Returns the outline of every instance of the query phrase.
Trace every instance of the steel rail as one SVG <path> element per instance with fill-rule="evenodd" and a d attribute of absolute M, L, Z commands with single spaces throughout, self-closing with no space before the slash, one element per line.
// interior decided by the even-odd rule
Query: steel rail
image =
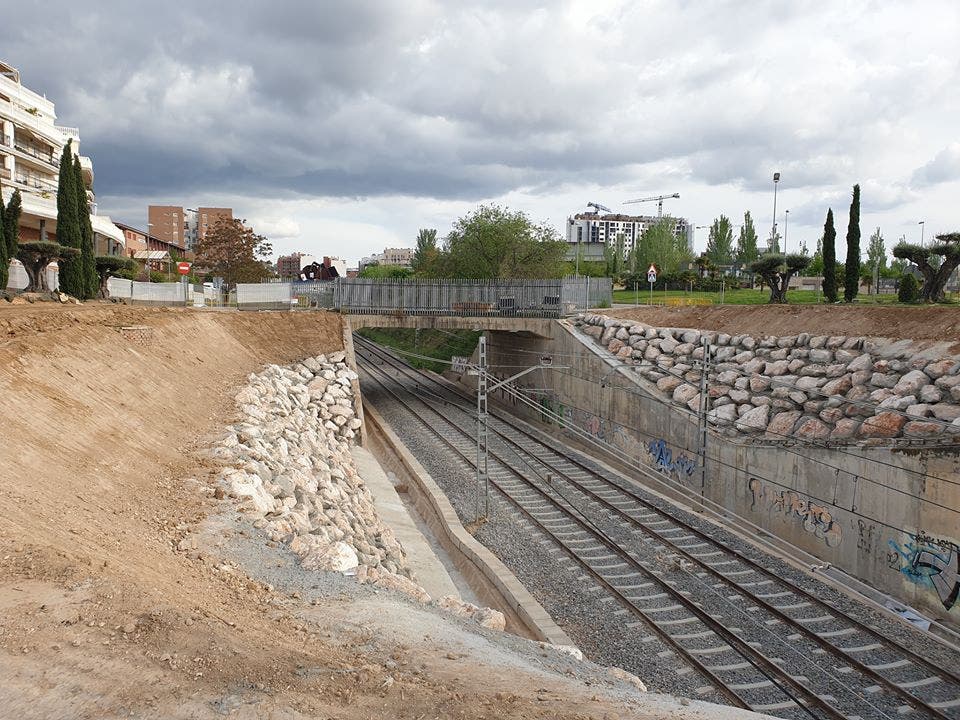
<path fill-rule="evenodd" d="M 584 521 L 514 469 L 511 464 L 492 450 L 491 455 L 519 480 L 579 526 L 641 575 L 650 580 L 719 637 L 736 653 L 746 660 L 802 710 L 810 712 L 809 706 L 815 706 L 829 717 L 839 720 L 846 717 L 813 692 L 730 631 L 691 601 L 637 561 L 600 529 Z M 666 633 L 651 619 L 597 572 L 572 549 L 538 520 L 491 477 L 490 483 L 542 532 L 561 547 L 617 598 L 621 603 L 639 617 L 683 657 L 714 684 L 729 699 L 736 697 L 736 705 L 752 710 L 751 704 L 726 686 L 724 682 Z M 461 456 L 468 465 L 473 464 L 468 455 L 458 448 L 382 382 L 377 381 L 391 396 L 452 450 Z M 428 409 L 467 437 L 468 433 L 452 423 L 425 401 L 419 399 Z M 786 683 L 805 699 L 801 702 L 783 687 Z"/>

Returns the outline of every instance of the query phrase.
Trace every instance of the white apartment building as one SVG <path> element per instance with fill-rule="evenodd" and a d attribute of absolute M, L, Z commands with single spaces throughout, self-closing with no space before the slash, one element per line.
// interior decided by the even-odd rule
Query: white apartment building
<path fill-rule="evenodd" d="M 575 246 L 580 245 L 582 254 L 590 254 L 591 244 L 600 244 L 604 246 L 609 242 L 615 242 L 618 235 L 622 234 L 624 238 L 624 252 L 628 253 L 647 228 L 664 219 L 671 220 L 675 223 L 674 231 L 677 237 L 685 239 L 689 250 L 693 253 L 694 229 L 693 224 L 685 218 L 645 216 L 634 216 L 619 214 L 581 213 L 568 218 L 566 240 L 571 246 L 572 253 L 576 253 Z"/>
<path fill-rule="evenodd" d="M 79 156 L 88 201 L 92 210 L 91 219 L 95 235 L 95 254 L 123 254 L 124 233 L 112 223 L 109 217 L 96 214 L 96 203 L 93 188 L 93 165 L 89 157 L 79 155 L 80 136 L 77 128 L 57 125 L 54 103 L 22 85 L 19 70 L 0 60 L 0 186 L 4 202 L 8 202 L 15 189 L 20 189 L 22 205 L 19 237 L 22 241 L 55 240 L 60 153 L 67 140 L 71 138 L 73 151 Z M 25 287 L 25 274 L 17 261 L 12 261 L 10 287 Z"/>
<path fill-rule="evenodd" d="M 368 265 L 387 265 L 403 267 L 410 267 L 414 250 L 411 248 L 385 248 L 383 252 L 362 258 L 359 263 L 359 270 L 361 271 Z"/>

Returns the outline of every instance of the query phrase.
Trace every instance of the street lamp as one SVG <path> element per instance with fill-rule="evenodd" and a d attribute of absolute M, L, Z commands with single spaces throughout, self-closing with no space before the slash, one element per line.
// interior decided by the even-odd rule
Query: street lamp
<path fill-rule="evenodd" d="M 919 223 L 918 223 L 921 227 L 921 249 L 924 245 L 924 239 L 925 221 L 919 221 Z"/>
<path fill-rule="evenodd" d="M 777 188 L 780 178 L 780 172 L 775 172 L 773 176 L 774 190 L 773 217 L 773 221 L 771 237 L 771 249 L 772 251 L 772 246 L 775 241 L 777 225 L 776 216 L 777 194 Z"/>
<path fill-rule="evenodd" d="M 787 269 L 787 240 L 788 222 L 790 209 L 785 210 L 785 220 L 783 242 L 783 254 L 784 258 L 783 265 L 783 271 L 784 277 L 786 277 Z"/>

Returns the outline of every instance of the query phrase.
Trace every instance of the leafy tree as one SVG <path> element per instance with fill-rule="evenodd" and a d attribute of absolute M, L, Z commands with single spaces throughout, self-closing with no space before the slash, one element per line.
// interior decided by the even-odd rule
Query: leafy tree
<path fill-rule="evenodd" d="M 136 269 L 137 263 L 132 258 L 128 258 L 121 256 L 97 256 L 95 260 L 95 265 L 98 276 L 98 296 L 105 299 L 109 298 L 108 281 L 111 276 L 119 276 L 123 272 L 130 272 Z"/>
<path fill-rule="evenodd" d="M 18 246 L 18 258 L 23 265 L 29 280 L 26 290 L 30 292 L 42 292 L 50 289 L 46 285 L 45 269 L 52 262 L 58 259 L 61 267 L 69 262 L 75 262 L 79 257 L 79 248 L 65 247 L 55 242 L 41 241 L 35 242 L 21 242 Z"/>
<path fill-rule="evenodd" d="M 22 210 L 21 199 L 21 195 L 19 189 L 15 189 L 3 215 L 4 234 L 7 248 L 7 258 L 15 258 L 17 255 L 17 247 L 19 232 L 19 222 Z"/>
<path fill-rule="evenodd" d="M 94 236 L 87 198 L 80 165 L 79 156 L 75 156 L 73 164 L 75 192 L 77 204 L 77 216 L 81 231 L 81 256 L 84 291 L 83 299 L 95 298 L 99 294 L 100 286 L 100 280 L 97 272 L 94 245 Z"/>
<path fill-rule="evenodd" d="M 625 239 L 622 233 L 618 233 L 613 243 L 606 243 L 604 249 L 604 257 L 606 265 L 606 276 L 611 277 L 616 283 L 621 280 L 624 273 L 624 261 Z M 634 252 L 634 262 L 636 262 L 636 257 Z"/>
<path fill-rule="evenodd" d="M 267 258 L 272 254 L 272 245 L 265 237 L 255 233 L 253 229 L 245 225 L 245 220 L 233 218 L 220 218 L 198 243 L 196 247 L 196 265 L 206 269 L 214 275 L 223 277 L 227 284 L 263 281 L 272 275 Z"/>
<path fill-rule="evenodd" d="M 885 247 L 885 242 L 879 227 L 878 226 L 870 238 L 867 253 L 867 266 L 873 271 L 878 270 L 881 272 L 887 267 L 887 259 Z"/>
<path fill-rule="evenodd" d="M 806 269 L 812 276 L 822 275 L 824 267 L 823 257 L 822 238 L 818 238 L 817 241 L 816 249 L 811 259 L 810 265 Z"/>
<path fill-rule="evenodd" d="M 897 293 L 899 302 L 904 303 L 916 303 L 920 298 L 920 288 L 917 280 L 913 274 L 905 273 L 901 278 L 898 285 Z"/>
<path fill-rule="evenodd" d="M 357 276 L 363 278 L 388 279 L 402 279 L 411 277 L 412 273 L 410 268 L 394 265 L 390 265 L 368 264 Z"/>
<path fill-rule="evenodd" d="M 746 266 L 759 258 L 758 239 L 750 211 L 744 212 L 744 224 L 740 231 L 737 244 L 736 255 L 736 260 L 742 265 Z"/>
<path fill-rule="evenodd" d="M 416 247 L 412 256 L 411 267 L 414 273 L 419 274 L 429 275 L 431 269 L 436 265 L 439 254 L 437 243 L 437 229 L 420 229 L 417 238 Z"/>
<path fill-rule="evenodd" d="M 851 303 L 858 293 L 860 278 L 860 266 L 861 262 L 860 245 L 861 234 L 860 229 L 860 185 L 856 183 L 853 187 L 853 196 L 850 208 L 848 227 L 846 238 L 847 250 L 844 278 L 844 300 Z"/>
<path fill-rule="evenodd" d="M 835 244 L 836 236 L 832 208 L 828 210 L 824 227 L 824 233 L 822 241 L 823 271 L 823 290 L 827 302 L 835 303 L 838 297 Z"/>
<path fill-rule="evenodd" d="M 655 265 L 661 274 L 673 274 L 678 272 L 693 260 L 693 256 L 690 252 L 685 237 L 677 237 L 675 230 L 675 221 L 670 218 L 663 218 L 657 222 L 647 227 L 639 239 L 639 258 L 643 271 L 651 264 Z"/>
<path fill-rule="evenodd" d="M 936 235 L 937 242 L 925 247 L 914 244 L 900 243 L 892 250 L 895 257 L 910 261 L 915 264 L 924 277 L 920 299 L 925 302 L 941 302 L 944 298 L 944 288 L 951 275 L 960 263 L 960 232 Z"/>
<path fill-rule="evenodd" d="M 725 215 L 721 216 L 713 221 L 710 230 L 705 253 L 710 262 L 715 266 L 730 265 L 733 254 L 733 234 L 731 222 Z"/>
<path fill-rule="evenodd" d="M 780 245 L 781 236 L 778 230 L 772 234 L 767 254 L 780 254 L 781 250 Z"/>
<path fill-rule="evenodd" d="M 457 278 L 539 278 L 558 277 L 562 271 L 566 245 L 555 230 L 545 223 L 535 224 L 522 211 L 513 211 L 497 205 L 481 205 L 473 212 L 457 220 L 444 242 L 444 248 L 439 265 L 447 276 Z"/>
<path fill-rule="evenodd" d="M 749 271 L 761 276 L 766 284 L 770 287 L 771 293 L 768 303 L 787 303 L 786 297 L 790 279 L 809 264 L 811 258 L 798 254 L 790 254 L 785 257 L 780 254 L 767 253 L 761 258 L 755 261 L 748 266 Z M 786 268 L 786 273 L 783 272 L 784 264 Z"/>
<path fill-rule="evenodd" d="M 82 233 L 77 209 L 78 205 L 77 197 L 76 178 L 73 168 L 73 152 L 70 139 L 63 148 L 60 161 L 57 200 L 57 242 L 63 247 L 81 249 L 82 243 Z M 63 292 L 81 299 L 85 297 L 85 283 L 82 264 L 79 253 L 74 256 L 61 254 L 59 266 L 59 285 Z"/>

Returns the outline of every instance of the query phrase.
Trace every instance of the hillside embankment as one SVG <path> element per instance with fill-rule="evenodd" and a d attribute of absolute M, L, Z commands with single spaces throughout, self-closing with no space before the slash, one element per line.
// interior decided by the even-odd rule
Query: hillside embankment
<path fill-rule="evenodd" d="M 725 713 L 693 702 L 636 693 L 578 661 L 525 640 L 471 626 L 408 599 L 338 575 L 307 570 L 284 543 L 263 542 L 214 481 L 223 467 L 210 451 L 237 416 L 234 395 L 267 363 L 287 364 L 344 349 L 341 318 L 328 313 L 213 313 L 98 305 L 90 307 L 22 306 L 0 308 L 0 512 L 5 521 L 0 527 L 0 708 L 19 718 L 98 717 L 364 717 L 722 717 Z"/>

